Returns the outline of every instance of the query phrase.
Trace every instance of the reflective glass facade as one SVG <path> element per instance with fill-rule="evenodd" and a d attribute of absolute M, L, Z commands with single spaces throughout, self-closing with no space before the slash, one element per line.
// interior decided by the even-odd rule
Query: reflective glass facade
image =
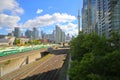
<path fill-rule="evenodd" d="M 84 33 L 86 33 L 97 32 L 99 36 L 100 35 L 105 35 L 108 39 L 110 36 L 111 31 L 118 31 L 120 34 L 120 0 L 83 0 L 82 18 L 82 29 Z"/>
<path fill-rule="evenodd" d="M 96 20 L 96 0 L 83 0 L 83 4 L 82 15 L 82 29 L 84 33 L 88 33 L 95 32 Z"/>
<path fill-rule="evenodd" d="M 98 34 L 100 35 L 104 35 L 109 38 L 110 36 L 111 31 L 116 31 L 120 32 L 120 17 L 119 19 L 120 15 L 120 0 L 97 0 L 97 19 L 98 25 L 97 23 L 98 27 L 97 25 L 98 29 Z"/>
<path fill-rule="evenodd" d="M 88 20 L 87 16 L 89 15 L 87 13 L 88 7 L 87 8 L 88 4 L 87 6 L 88 2 L 87 1 L 89 0 L 83 0 L 83 4 L 82 13 L 82 31 L 85 33 L 87 33 L 88 21 L 86 20 Z"/>

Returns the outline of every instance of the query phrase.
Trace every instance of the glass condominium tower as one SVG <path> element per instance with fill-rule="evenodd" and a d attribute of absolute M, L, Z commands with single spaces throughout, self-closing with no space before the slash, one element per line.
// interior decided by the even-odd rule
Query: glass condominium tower
<path fill-rule="evenodd" d="M 88 33 L 95 32 L 99 35 L 102 36 L 100 35 L 104 35 L 108 38 L 110 37 L 111 31 L 116 31 L 120 33 L 120 0 L 83 0 L 82 16 L 82 29 L 83 33 Z"/>
<path fill-rule="evenodd" d="M 96 8 L 97 10 L 96 5 L 96 0 L 83 0 L 83 4 L 82 13 L 82 29 L 83 33 L 87 33 L 88 34 L 92 32 L 96 32 Z"/>
<path fill-rule="evenodd" d="M 97 21 L 98 35 L 105 35 L 108 39 L 110 36 L 111 31 L 118 31 L 120 34 L 120 0 L 97 0 Z"/>

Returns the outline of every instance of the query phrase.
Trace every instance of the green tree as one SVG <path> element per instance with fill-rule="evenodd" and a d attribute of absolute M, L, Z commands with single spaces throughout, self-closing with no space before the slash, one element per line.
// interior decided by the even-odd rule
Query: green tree
<path fill-rule="evenodd" d="M 77 60 L 81 60 L 82 57 L 84 53 L 87 53 L 88 51 L 86 48 L 81 46 L 84 41 L 85 34 L 81 33 L 80 32 L 79 37 L 78 35 L 75 39 L 74 37 L 70 43 L 70 48 L 71 46 L 70 52 L 72 55 L 72 59 L 75 60 L 73 59 Z M 79 56 L 79 57 L 78 58 L 78 56 Z"/>
<path fill-rule="evenodd" d="M 99 36 L 94 33 L 90 34 L 84 34 L 82 33 L 79 35 L 71 41 L 70 45 L 71 49 L 72 58 L 71 67 L 69 71 L 70 76 L 71 80 L 120 80 L 120 62 L 119 64 L 120 58 L 120 35 L 117 33 L 112 33 L 111 38 L 107 39 L 103 36 Z"/>
<path fill-rule="evenodd" d="M 112 33 L 111 31 L 111 38 L 109 40 L 110 44 L 111 42 L 112 49 L 117 50 L 115 49 L 119 49 L 120 51 L 120 34 L 117 32 L 113 31 Z"/>
<path fill-rule="evenodd" d="M 29 40 L 27 44 L 31 44 L 30 45 L 32 44 L 32 40 Z"/>
<path fill-rule="evenodd" d="M 31 40 L 32 44 L 36 45 L 40 43 L 39 40 L 32 40 L 32 42 Z"/>
<path fill-rule="evenodd" d="M 14 43 L 15 45 L 20 44 L 20 39 L 16 38 L 15 37 Z"/>

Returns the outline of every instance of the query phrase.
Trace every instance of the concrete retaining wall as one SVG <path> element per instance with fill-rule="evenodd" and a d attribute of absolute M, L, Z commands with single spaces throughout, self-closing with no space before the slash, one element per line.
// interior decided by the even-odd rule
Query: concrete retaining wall
<path fill-rule="evenodd" d="M 38 53 L 30 54 L 30 55 L 22 57 L 20 57 L 16 59 L 12 58 L 14 59 L 7 60 L 1 63 L 0 64 L 0 76 L 2 76 L 10 72 L 20 68 L 22 66 L 26 64 L 28 64 L 35 61 L 39 58 L 41 58 L 41 53 L 40 52 Z"/>
<path fill-rule="evenodd" d="M 6 74 L 19 68 L 23 62 L 24 60 L 25 62 L 26 57 L 24 57 L 22 58 L 10 60 L 8 60 L 2 63 L 4 64 L 1 66 L 1 72 L 2 70 L 1 75 L 1 76 Z"/>

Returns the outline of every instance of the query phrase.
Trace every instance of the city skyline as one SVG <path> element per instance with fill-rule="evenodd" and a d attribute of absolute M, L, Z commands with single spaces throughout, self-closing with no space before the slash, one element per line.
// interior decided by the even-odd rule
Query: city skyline
<path fill-rule="evenodd" d="M 60 25 L 61 29 L 67 33 L 65 34 L 69 33 L 71 35 L 77 35 L 78 31 L 78 25 L 77 18 L 78 14 L 78 10 L 79 8 L 81 12 L 82 6 L 82 0 L 78 1 L 80 0 L 74 1 L 70 1 L 66 0 L 61 2 L 62 1 L 57 1 L 53 0 L 49 1 L 45 2 L 47 1 L 35 0 L 30 2 L 29 0 L 8 0 L 1 0 L 0 3 L 1 6 L 0 11 L 0 34 L 6 34 L 14 30 L 14 27 L 20 27 L 23 33 L 27 30 L 25 29 L 33 29 L 31 28 L 35 27 L 40 28 L 38 29 L 42 31 L 42 30 L 48 32 L 46 33 L 50 33 L 55 29 L 55 25 Z M 80 11 L 80 15 L 81 17 L 81 13 Z M 73 5 L 75 6 L 70 6 Z M 80 24 L 82 25 L 81 22 Z"/>
<path fill-rule="evenodd" d="M 46 0 L 48 1 L 42 0 L 0 0 L 0 80 L 120 80 L 120 67 L 119 69 L 120 63 L 120 17 L 120 0 L 62 0 L 64 1 L 56 0 Z"/>
<path fill-rule="evenodd" d="M 11 32 L 13 33 L 8 33 L 8 35 L 0 35 L 2 40 L 3 38 L 4 40 L 5 36 L 8 37 L 6 36 L 11 37 L 15 37 L 17 39 L 21 39 L 21 38 L 25 40 L 27 39 L 28 40 L 47 40 L 47 41 L 55 43 L 68 42 L 71 40 L 72 36 L 70 36 L 68 32 L 68 34 L 64 34 L 66 33 L 61 29 L 59 25 L 56 25 L 55 28 L 55 30 L 51 31 L 53 32 L 49 34 L 44 31 L 40 31 L 36 28 L 35 27 L 31 30 L 28 29 L 24 32 L 26 33 L 22 33 L 19 27 L 15 27 L 14 29 L 15 30 Z"/>

